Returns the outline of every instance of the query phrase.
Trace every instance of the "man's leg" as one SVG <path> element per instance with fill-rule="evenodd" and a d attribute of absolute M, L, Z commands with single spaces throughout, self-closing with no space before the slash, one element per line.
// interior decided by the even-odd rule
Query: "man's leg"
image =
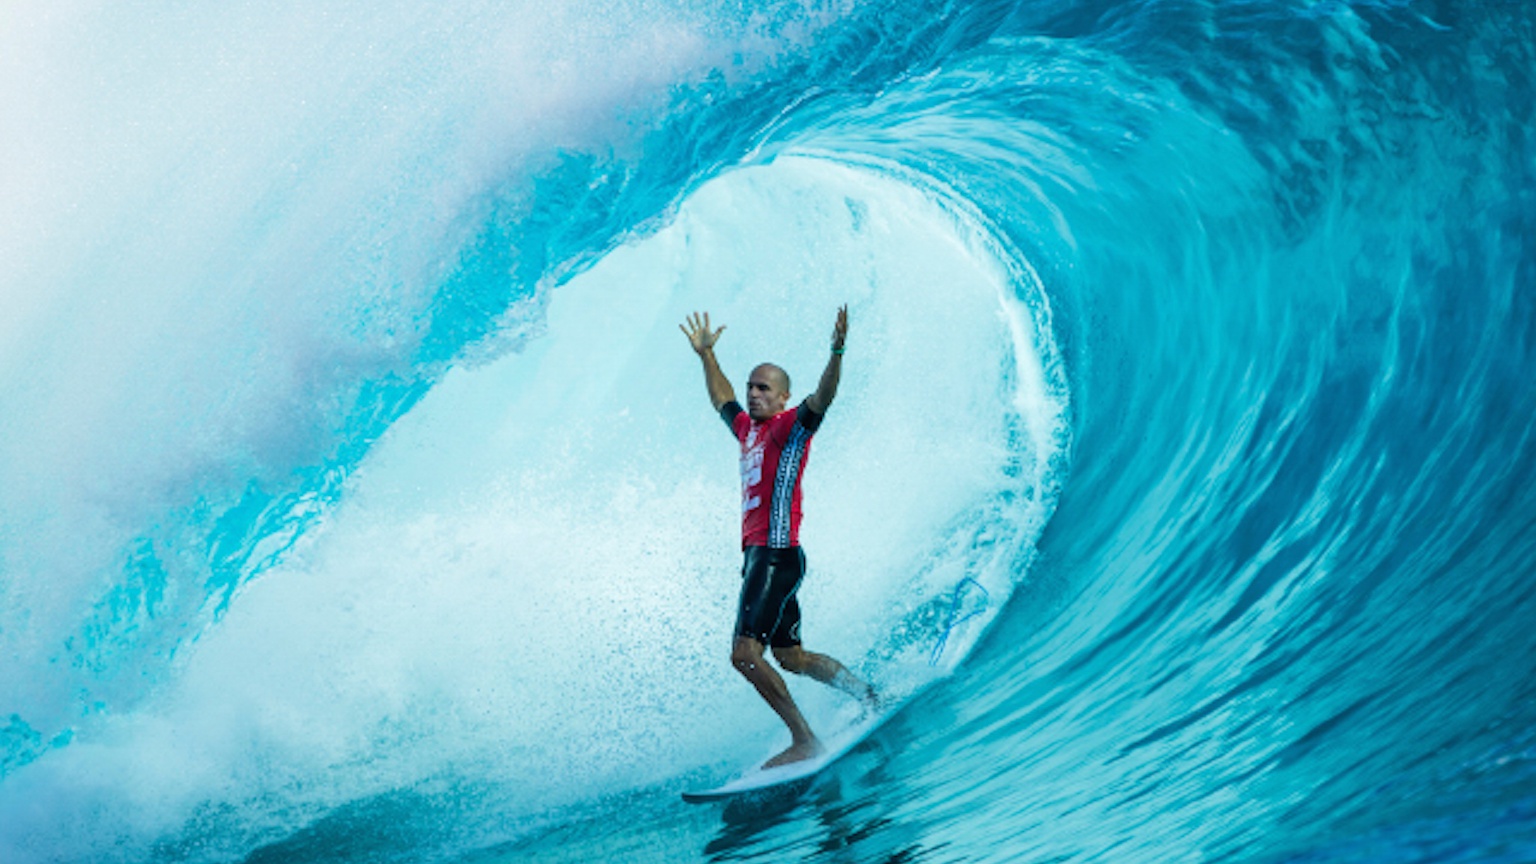
<path fill-rule="evenodd" d="M 817 681 L 834 687 L 861 701 L 868 709 L 879 709 L 878 696 L 872 687 L 849 671 L 837 660 L 827 655 L 806 651 L 799 645 L 773 648 L 773 654 L 780 666 L 791 673 L 807 675 Z"/>
<path fill-rule="evenodd" d="M 772 767 L 809 758 L 821 752 L 821 746 L 793 700 L 782 677 L 764 661 L 762 644 L 754 638 L 739 636 L 734 641 L 731 659 L 734 666 L 753 686 L 789 728 L 792 736 L 791 746 L 765 763 L 763 767 Z"/>

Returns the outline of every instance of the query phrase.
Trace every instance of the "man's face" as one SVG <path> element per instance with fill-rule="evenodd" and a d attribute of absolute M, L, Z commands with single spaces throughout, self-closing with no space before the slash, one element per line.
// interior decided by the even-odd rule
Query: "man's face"
<path fill-rule="evenodd" d="M 747 387 L 748 414 L 754 421 L 764 421 L 783 411 L 789 397 L 787 383 L 782 372 L 772 365 L 764 364 L 755 368 L 749 377 Z"/>

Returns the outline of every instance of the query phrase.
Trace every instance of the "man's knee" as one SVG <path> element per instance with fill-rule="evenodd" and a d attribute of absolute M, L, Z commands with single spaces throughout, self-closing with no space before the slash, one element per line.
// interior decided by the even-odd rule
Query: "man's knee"
<path fill-rule="evenodd" d="M 792 646 L 788 647 L 776 647 L 772 648 L 774 658 L 782 668 L 789 672 L 797 674 L 803 674 L 808 666 L 809 659 L 805 651 L 799 646 Z"/>
<path fill-rule="evenodd" d="M 745 674 L 757 668 L 763 661 L 763 646 L 755 640 L 747 637 L 738 637 L 733 644 L 731 655 L 732 665 L 739 671 Z"/>

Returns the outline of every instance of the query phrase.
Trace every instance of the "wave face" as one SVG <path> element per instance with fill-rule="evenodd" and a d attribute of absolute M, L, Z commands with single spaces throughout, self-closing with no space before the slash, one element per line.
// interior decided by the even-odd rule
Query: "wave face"
<path fill-rule="evenodd" d="M 1536 182 L 1536 14 L 1527 4 L 1374 2 L 677 3 L 286 5 L 211 10 L 71 4 L 9 11 L 0 44 L 4 292 L 0 347 L 0 859 L 7 861 L 856 861 L 1531 860 L 1536 854 L 1535 540 Z M 897 717 L 810 796 L 772 809 L 685 807 L 676 793 L 769 752 L 781 730 L 725 663 L 736 578 L 734 457 L 676 324 L 697 308 L 728 324 L 719 353 L 733 379 L 774 358 L 809 392 L 839 303 L 853 318 L 847 373 L 806 477 L 806 636 L 904 702 Z M 795 683 L 813 723 L 830 724 L 847 706 Z"/>

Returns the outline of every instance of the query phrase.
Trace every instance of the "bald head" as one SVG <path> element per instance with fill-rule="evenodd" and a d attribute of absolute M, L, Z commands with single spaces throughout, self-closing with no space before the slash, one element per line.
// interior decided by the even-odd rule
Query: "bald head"
<path fill-rule="evenodd" d="M 771 363 L 762 363 L 753 370 L 754 374 L 760 371 L 771 376 L 776 380 L 778 388 L 782 390 L 787 396 L 790 391 L 790 379 L 787 373 L 778 365 Z"/>
<path fill-rule="evenodd" d="M 761 421 L 769 419 L 784 410 L 790 395 L 790 378 L 781 367 L 771 363 L 763 363 L 754 368 L 749 376 L 747 388 L 748 403 L 747 407 L 749 416 L 754 420 Z"/>

